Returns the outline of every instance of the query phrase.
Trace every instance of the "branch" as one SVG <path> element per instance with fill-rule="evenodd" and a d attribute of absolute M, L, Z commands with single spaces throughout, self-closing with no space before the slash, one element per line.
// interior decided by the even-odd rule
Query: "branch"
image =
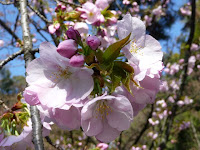
<path fill-rule="evenodd" d="M 58 150 L 65 150 L 57 144 L 54 144 L 51 140 L 49 136 L 46 136 L 45 138 L 48 143 Z"/>
<path fill-rule="evenodd" d="M 121 149 L 127 149 L 127 147 L 128 143 L 132 141 L 134 141 L 130 145 L 133 146 L 131 145 L 136 145 L 146 130 L 147 130 L 149 123 L 148 119 L 152 117 L 152 114 L 154 109 L 154 105 L 152 103 L 151 107 L 151 111 L 150 111 L 145 123 L 144 127 L 142 129 L 139 134 L 136 138 L 135 141 L 132 140 L 134 139 L 132 139 L 133 136 L 130 136 L 130 137 L 127 141 L 123 148 Z"/>
<path fill-rule="evenodd" d="M 0 1 L 1 4 L 6 5 L 14 4 L 14 0 L 13 2 L 9 1 L 8 2 Z"/>
<path fill-rule="evenodd" d="M 10 29 L 11 28 L 7 26 L 5 22 L 0 19 L 0 25 L 6 30 L 7 30 L 8 33 L 14 37 L 16 41 L 20 40 L 20 38 Z"/>
<path fill-rule="evenodd" d="M 5 104 L 3 100 L 0 99 L 0 105 L 2 105 L 5 110 L 9 112 L 12 110 Z"/>
<path fill-rule="evenodd" d="M 22 49 L 17 52 L 11 55 L 4 60 L 0 62 L 0 69 L 1 71 L 2 67 L 12 60 L 14 59 L 18 56 L 24 53 L 24 50 Z"/>
<path fill-rule="evenodd" d="M 165 137 L 164 141 L 160 144 L 160 148 L 163 149 L 165 149 L 166 145 L 167 141 L 168 143 L 171 128 L 172 128 L 174 118 L 175 118 L 178 107 L 176 102 L 178 101 L 183 94 L 183 93 L 185 89 L 186 81 L 187 77 L 188 65 L 188 60 L 191 55 L 191 51 L 190 49 L 193 39 L 195 31 L 195 24 L 196 2 L 195 0 L 192 0 L 192 13 L 190 23 L 190 34 L 187 43 L 186 43 L 188 47 L 187 48 L 185 52 L 185 57 L 184 59 L 186 64 L 183 69 L 184 73 L 183 72 L 183 76 L 181 80 L 182 81 L 181 83 L 179 92 L 177 93 L 177 97 L 174 104 L 172 110 L 172 114 L 166 119 L 168 119 L 167 126 L 165 133 Z"/>
<path fill-rule="evenodd" d="M 40 12 L 32 7 L 31 4 L 28 3 L 29 8 L 39 16 L 44 22 L 48 24 L 52 23 L 52 22 L 47 20 Z"/>
<path fill-rule="evenodd" d="M 23 33 L 23 40 L 24 44 L 23 48 L 24 50 L 24 54 L 25 66 L 27 66 L 29 62 L 30 62 L 34 59 L 34 55 L 31 53 L 32 47 L 32 42 L 31 38 L 30 33 L 28 22 L 27 4 L 27 1 L 25 0 L 20 0 L 20 8 L 21 18 L 21 22 Z M 33 132 L 33 141 L 36 150 L 44 150 L 44 147 L 42 135 L 42 128 L 39 111 L 38 110 L 36 106 L 30 106 L 31 116 Z"/>
<path fill-rule="evenodd" d="M 197 143 L 198 147 L 199 150 L 200 148 L 200 141 L 199 141 L 196 129 L 194 126 L 192 119 L 191 118 L 191 122 L 190 120 L 191 124 L 192 130 Z"/>
<path fill-rule="evenodd" d="M 57 0 L 63 3 L 77 7 L 81 7 L 81 5 L 70 2 L 63 0 Z"/>

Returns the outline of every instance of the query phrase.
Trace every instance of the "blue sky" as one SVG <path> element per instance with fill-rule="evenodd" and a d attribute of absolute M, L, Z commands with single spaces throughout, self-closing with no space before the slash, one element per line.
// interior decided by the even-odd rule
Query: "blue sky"
<path fill-rule="evenodd" d="M 6 67 L 7 68 L 11 71 L 12 76 L 25 75 L 24 61 L 17 59 L 15 59 L 7 64 Z M 170 29 L 168 29 L 169 34 L 171 37 L 172 41 L 176 41 L 176 38 L 181 34 L 181 30 L 184 24 L 180 21 L 182 20 L 177 19 Z M 19 48 L 14 48 L 13 50 L 11 46 L 7 48 L 0 49 L 0 58 L 1 60 L 5 58 L 9 55 L 19 50 Z M 173 6 L 175 10 L 179 10 L 180 7 L 188 1 L 189 0 L 171 0 L 176 4 Z M 10 12 L 13 14 L 5 16 L 8 21 L 14 22 L 17 15 L 16 16 L 16 9 L 15 12 Z M 13 10 L 13 6 L 7 6 L 7 8 L 6 10 L 4 6 L 1 6 L 0 9 L 5 11 L 3 12 L 6 13 L 7 13 Z M 9 38 L 11 38 L 6 32 L 6 34 L 1 36 L 0 39 L 2 39 L 5 41 L 10 41 L 11 39 Z M 36 38 L 41 39 L 37 41 L 36 46 L 40 46 L 39 45 L 44 39 L 43 40 L 37 33 Z M 161 44 L 163 48 L 163 51 L 166 51 L 166 41 L 160 41 Z M 177 45 L 174 50 L 174 52 L 179 52 L 179 49 Z M 23 36 L 19 33 L 17 31 L 21 31 L 17 29 L 16 33 L 19 37 L 21 37 Z M 31 33 L 35 33 L 37 32 L 33 30 L 33 27 L 30 27 L 31 31 Z M 48 35 L 46 33 L 47 38 L 49 39 Z M 37 20 L 37 16 L 35 19 Z M 3 19 L 5 18 L 0 18 Z"/>

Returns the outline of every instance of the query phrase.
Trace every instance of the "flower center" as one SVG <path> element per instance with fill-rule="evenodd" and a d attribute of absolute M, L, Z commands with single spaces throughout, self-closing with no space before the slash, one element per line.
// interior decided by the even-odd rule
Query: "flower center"
<path fill-rule="evenodd" d="M 100 101 L 98 101 L 96 107 L 95 112 L 96 118 L 100 117 L 103 121 L 105 118 L 109 113 L 110 112 L 112 112 L 112 108 L 111 107 L 107 105 L 106 101 L 102 100 Z"/>
<path fill-rule="evenodd" d="M 137 46 L 136 44 L 136 40 L 135 39 L 131 42 L 130 51 L 132 53 L 136 53 L 136 54 L 140 52 L 140 50 L 142 47 L 141 46 Z"/>
<path fill-rule="evenodd" d="M 53 72 L 51 76 L 49 77 L 54 79 L 53 80 L 56 82 L 60 79 L 68 79 L 72 73 L 70 72 L 68 67 L 64 69 L 63 70 L 60 66 L 59 68 L 59 71 L 57 72 Z"/>

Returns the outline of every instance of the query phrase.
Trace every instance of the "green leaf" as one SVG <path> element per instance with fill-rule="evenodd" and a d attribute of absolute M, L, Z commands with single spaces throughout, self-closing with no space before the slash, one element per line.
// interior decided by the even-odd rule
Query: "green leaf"
<path fill-rule="evenodd" d="M 114 62 L 115 66 L 122 68 L 126 71 L 130 73 L 134 73 L 134 69 L 128 64 L 125 62 L 120 61 L 116 61 Z"/>
<path fill-rule="evenodd" d="M 98 61 L 101 63 L 103 62 L 103 52 L 102 51 L 98 49 L 95 53 L 95 55 Z"/>
<path fill-rule="evenodd" d="M 113 73 L 111 75 L 111 82 L 112 80 L 111 89 L 111 93 L 114 92 L 115 88 L 120 85 L 120 84 L 122 77 Z"/>
<path fill-rule="evenodd" d="M 113 61 L 119 56 L 120 52 L 121 49 L 131 41 L 128 41 L 130 37 L 131 33 L 127 36 L 127 37 L 115 43 L 114 43 L 108 47 L 105 51 L 103 55 L 103 61 L 104 59 L 105 63 L 109 63 Z"/>

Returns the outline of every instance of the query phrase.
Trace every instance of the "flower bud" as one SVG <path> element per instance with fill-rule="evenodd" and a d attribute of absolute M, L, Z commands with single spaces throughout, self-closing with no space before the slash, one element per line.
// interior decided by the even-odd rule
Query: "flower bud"
<path fill-rule="evenodd" d="M 72 27 L 70 27 L 67 31 L 66 33 L 68 38 L 71 39 L 75 40 L 77 43 L 81 38 L 80 33 Z"/>
<path fill-rule="evenodd" d="M 62 5 L 61 8 L 62 11 L 65 11 L 66 10 L 66 6 L 64 5 Z"/>
<path fill-rule="evenodd" d="M 82 55 L 75 55 L 73 56 L 72 56 L 69 62 L 71 66 L 76 67 L 80 67 L 84 65 L 84 56 Z"/>
<path fill-rule="evenodd" d="M 86 42 L 91 49 L 94 50 L 95 50 L 100 46 L 101 42 L 99 38 L 95 36 L 89 36 L 88 38 L 87 36 Z"/>
<path fill-rule="evenodd" d="M 57 52 L 64 57 L 69 58 L 70 58 L 76 53 L 78 46 L 74 40 L 70 39 L 63 41 L 58 45 Z"/>

